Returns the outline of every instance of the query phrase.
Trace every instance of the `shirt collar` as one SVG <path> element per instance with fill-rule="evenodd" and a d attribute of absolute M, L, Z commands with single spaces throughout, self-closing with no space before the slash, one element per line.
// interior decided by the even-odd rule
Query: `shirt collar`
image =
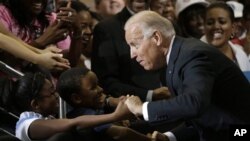
<path fill-rule="evenodd" d="M 126 6 L 127 9 L 131 15 L 134 15 L 136 13 L 130 9 L 129 6 Z"/>
<path fill-rule="evenodd" d="M 175 35 L 174 35 L 171 40 L 169 47 L 169 51 L 168 51 L 166 59 L 167 65 L 169 62 L 169 60 L 172 49 L 173 44 L 175 37 Z"/>

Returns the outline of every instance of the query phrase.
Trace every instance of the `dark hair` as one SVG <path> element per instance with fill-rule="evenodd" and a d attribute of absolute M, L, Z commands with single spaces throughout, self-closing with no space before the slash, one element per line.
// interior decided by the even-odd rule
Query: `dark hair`
<path fill-rule="evenodd" d="M 20 110 L 23 111 L 31 110 L 30 102 L 34 99 L 40 98 L 38 97 L 40 96 L 39 94 L 43 87 L 46 79 L 50 80 L 48 77 L 43 74 L 39 72 L 37 73 L 26 73 L 22 78 L 17 81 L 16 88 L 15 97 L 17 101 L 17 106 L 19 106 Z"/>
<path fill-rule="evenodd" d="M 250 15 L 250 4 L 246 4 L 248 5 L 244 5 L 243 13 L 243 17 L 245 20 L 249 17 L 246 16 Z"/>
<path fill-rule="evenodd" d="M 177 19 L 177 23 L 180 28 L 181 36 L 186 37 L 190 37 L 195 36 L 190 34 L 192 34 L 190 30 L 193 30 L 188 28 L 189 21 L 194 17 L 198 17 L 200 14 L 203 19 L 204 19 L 205 10 L 206 6 L 199 4 L 196 4 L 192 5 L 187 8 L 180 13 Z"/>
<path fill-rule="evenodd" d="M 11 80 L 13 79 L 4 78 L 4 77 L 0 79 L 0 83 L 1 101 L 1 106 L 11 111 L 15 110 L 15 113 L 20 113 L 24 111 L 31 110 L 30 102 L 34 99 L 39 98 L 39 94 L 41 90 L 42 89 L 46 79 L 50 80 L 49 76 L 47 76 L 39 72 L 37 73 L 27 73 L 22 77 L 16 81 Z"/>
<path fill-rule="evenodd" d="M 24 30 L 28 32 L 34 32 L 31 24 L 33 20 L 33 16 L 31 15 L 28 7 L 24 5 L 22 0 L 5 0 L 3 3 L 10 11 L 15 20 L 15 21 L 20 27 L 19 33 L 21 36 L 21 30 Z M 46 17 L 46 11 L 45 11 L 47 4 L 47 0 L 44 0 L 42 1 L 44 6 L 42 12 L 37 16 L 37 20 L 38 20 L 42 27 L 41 31 L 43 31 L 49 24 L 49 22 L 47 18 Z M 24 36 L 27 36 L 27 34 L 25 31 Z"/>
<path fill-rule="evenodd" d="M 66 101 L 69 104 L 73 106 L 74 105 L 71 100 L 71 95 L 74 93 L 79 93 L 81 90 L 81 83 L 82 85 L 81 78 L 83 77 L 90 71 L 89 69 L 82 67 L 75 67 L 77 68 L 72 68 L 62 73 L 59 78 L 57 84 L 57 90 L 59 93 L 60 97 Z"/>
<path fill-rule="evenodd" d="M 71 9 L 72 7 L 75 11 L 76 9 L 77 14 L 78 13 L 82 11 L 89 11 L 89 9 L 84 3 L 77 1 L 72 1 L 71 4 Z M 59 3 L 59 7 L 66 7 L 68 2 L 66 1 L 62 1 Z"/>
<path fill-rule="evenodd" d="M 13 94 L 15 90 L 14 91 L 15 85 L 14 87 L 15 83 L 12 79 L 11 79 L 5 76 L 1 76 L 0 79 L 0 106 L 5 109 L 5 110 L 10 111 L 14 113 L 19 114 L 19 112 L 17 112 L 17 111 L 14 98 L 14 94 Z"/>
<path fill-rule="evenodd" d="M 206 15 L 208 11 L 214 8 L 221 8 L 225 10 L 229 15 L 229 17 L 230 19 L 233 23 L 235 18 L 234 17 L 234 13 L 232 8 L 224 2 L 218 1 L 220 2 L 215 2 L 210 4 L 206 9 L 205 13 Z"/>

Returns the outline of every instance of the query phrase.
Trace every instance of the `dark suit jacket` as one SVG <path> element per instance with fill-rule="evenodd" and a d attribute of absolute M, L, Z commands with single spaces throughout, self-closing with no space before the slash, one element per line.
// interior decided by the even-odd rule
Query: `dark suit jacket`
<path fill-rule="evenodd" d="M 149 72 L 144 70 L 135 60 L 131 60 L 130 55 L 130 48 L 126 42 L 125 37 L 124 25 L 131 15 L 126 7 L 122 11 L 110 19 L 105 20 L 101 22 L 96 26 L 94 30 L 93 47 L 93 52 L 91 61 L 92 69 L 97 75 L 100 83 L 106 92 L 114 96 L 118 96 L 122 95 L 131 94 L 137 95 L 143 100 L 145 100 L 148 90 L 151 90 L 160 87 L 160 82 L 158 72 Z"/>
<path fill-rule="evenodd" d="M 149 121 L 167 121 L 171 122 L 179 120 L 190 121 L 193 126 L 198 130 L 202 140 L 213 141 L 219 140 L 222 141 L 228 140 L 227 132 L 231 124 L 241 124 L 250 123 L 250 85 L 239 68 L 230 60 L 214 47 L 210 46 L 195 39 L 185 39 L 177 36 L 174 40 L 170 57 L 166 72 L 166 81 L 169 89 L 175 97 L 165 101 L 152 102 L 148 104 Z"/>

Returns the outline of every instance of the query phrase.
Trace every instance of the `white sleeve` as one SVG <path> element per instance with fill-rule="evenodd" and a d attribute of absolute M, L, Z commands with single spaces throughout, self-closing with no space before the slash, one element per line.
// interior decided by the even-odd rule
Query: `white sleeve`
<path fill-rule="evenodd" d="M 148 115 L 148 110 L 147 106 L 149 102 L 144 102 L 142 108 L 143 117 L 145 121 L 148 121 L 149 120 Z"/>
<path fill-rule="evenodd" d="M 28 133 L 29 128 L 32 122 L 38 119 L 40 119 L 42 118 L 35 115 L 37 114 L 32 114 L 29 112 L 24 112 L 26 113 L 22 113 L 19 120 L 16 125 L 16 137 L 23 141 L 31 141 L 31 140 Z"/>
<path fill-rule="evenodd" d="M 147 101 L 151 102 L 152 100 L 153 94 L 153 90 L 149 90 L 147 94 L 146 101 Z"/>
<path fill-rule="evenodd" d="M 169 139 L 169 141 L 177 141 L 176 137 L 175 136 L 172 132 L 166 132 L 164 133 Z"/>

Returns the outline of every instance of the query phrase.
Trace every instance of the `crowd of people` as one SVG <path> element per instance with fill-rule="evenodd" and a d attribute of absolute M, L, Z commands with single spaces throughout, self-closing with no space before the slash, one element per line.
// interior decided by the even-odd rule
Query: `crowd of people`
<path fill-rule="evenodd" d="M 25 74 L 19 78 L 14 78 L 3 70 L 0 71 L 0 107 L 19 116 L 15 129 L 15 137 L 7 136 L 8 140 L 30 141 L 35 140 L 57 141 L 76 140 L 96 141 L 102 140 L 139 141 L 227 141 L 231 140 L 230 130 L 233 125 L 250 125 L 250 3 L 246 0 L 112 0 L 94 0 L 95 11 L 91 10 L 83 1 L 77 0 L 0 0 L 0 60 Z M 67 103 L 66 117 L 59 118 L 59 97 Z M 5 140 L 6 138 L 0 136 L 0 140 Z"/>

